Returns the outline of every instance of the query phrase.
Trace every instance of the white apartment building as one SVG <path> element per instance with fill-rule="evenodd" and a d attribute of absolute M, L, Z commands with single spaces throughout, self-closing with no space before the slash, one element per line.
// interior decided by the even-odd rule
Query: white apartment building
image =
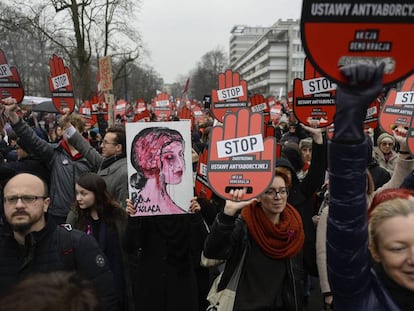
<path fill-rule="evenodd" d="M 303 74 L 305 55 L 303 49 L 300 34 L 300 25 L 298 20 L 288 19 L 287 21 L 279 20 L 270 27 L 262 27 L 234 26 L 231 32 L 230 45 L 230 66 L 232 70 L 240 73 L 242 79 L 247 81 L 248 89 L 251 94 L 261 94 L 265 96 L 272 96 L 286 98 L 287 92 L 293 90 L 293 78 L 303 78 Z"/>

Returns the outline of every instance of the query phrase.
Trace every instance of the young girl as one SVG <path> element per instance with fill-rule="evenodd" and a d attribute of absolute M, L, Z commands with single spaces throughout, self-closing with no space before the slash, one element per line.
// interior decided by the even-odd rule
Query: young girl
<path fill-rule="evenodd" d="M 106 184 L 103 178 L 95 173 L 88 172 L 80 176 L 75 185 L 76 199 L 68 215 L 66 222 L 75 228 L 94 236 L 107 258 L 111 269 L 114 275 L 116 289 L 124 309 L 128 311 L 124 295 L 129 288 L 127 280 L 128 270 L 126 256 L 124 256 L 120 243 L 127 220 L 127 214 L 120 206 L 116 199 L 108 192 Z"/>

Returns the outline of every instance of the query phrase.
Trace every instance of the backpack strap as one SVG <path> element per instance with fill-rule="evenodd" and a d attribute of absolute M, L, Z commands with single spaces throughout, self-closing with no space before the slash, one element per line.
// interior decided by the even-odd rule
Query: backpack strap
<path fill-rule="evenodd" d="M 76 270 L 75 251 L 74 243 L 72 239 L 72 226 L 69 224 L 62 224 L 57 226 L 57 238 L 58 248 L 63 260 L 66 269 L 71 270 Z"/>

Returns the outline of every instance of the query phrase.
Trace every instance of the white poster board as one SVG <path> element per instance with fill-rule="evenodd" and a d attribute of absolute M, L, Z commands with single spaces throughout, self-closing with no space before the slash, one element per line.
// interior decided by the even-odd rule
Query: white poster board
<path fill-rule="evenodd" d="M 135 216 L 150 216 L 174 214 L 183 214 L 188 212 L 193 194 L 192 164 L 191 155 L 191 120 L 184 120 L 175 122 L 139 122 L 126 124 L 128 173 L 129 179 L 129 196 L 137 210 Z"/>

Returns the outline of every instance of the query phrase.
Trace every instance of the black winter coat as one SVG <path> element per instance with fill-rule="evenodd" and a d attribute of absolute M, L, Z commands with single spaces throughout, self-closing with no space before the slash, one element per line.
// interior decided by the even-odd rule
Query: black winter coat
<path fill-rule="evenodd" d="M 106 310 L 119 310 L 118 302 L 112 285 L 113 281 L 113 275 L 105 261 L 100 260 L 98 262 L 97 258 L 105 258 L 93 237 L 89 236 L 78 230 L 72 230 L 71 233 L 74 250 L 74 263 L 69 266 L 63 256 L 61 247 L 59 246 L 58 239 L 57 225 L 50 219 L 44 228 L 38 232 L 33 232 L 27 235 L 24 246 L 18 244 L 14 237 L 12 232 L 8 226 L 3 227 L 0 236 L 0 296 L 4 294 L 12 286 L 28 275 L 36 273 L 44 273 L 62 270 L 73 270 L 76 266 L 76 271 L 93 283 L 103 301 Z"/>
<path fill-rule="evenodd" d="M 226 265 L 224 271 L 217 289 L 219 291 L 225 288 L 230 280 L 233 273 L 237 266 L 245 248 L 247 248 L 246 261 L 250 255 L 250 250 L 251 246 L 249 240 L 249 235 L 247 227 L 241 217 L 224 215 L 224 213 L 219 213 L 205 242 L 204 253 L 207 258 L 226 259 Z M 295 311 L 302 310 L 303 296 L 303 285 L 304 275 L 302 263 L 302 253 L 299 253 L 296 257 L 287 259 L 282 259 L 285 263 L 287 275 L 281 288 L 281 295 L 286 311 Z"/>
<path fill-rule="evenodd" d="M 136 310 L 167 311 L 185 310 L 190 311 L 198 311 L 198 289 L 196 273 L 196 269 L 199 265 L 202 248 L 207 232 L 200 213 L 180 215 L 133 217 L 129 218 L 125 236 L 125 250 L 134 256 L 135 262 L 130 263 Z"/>

